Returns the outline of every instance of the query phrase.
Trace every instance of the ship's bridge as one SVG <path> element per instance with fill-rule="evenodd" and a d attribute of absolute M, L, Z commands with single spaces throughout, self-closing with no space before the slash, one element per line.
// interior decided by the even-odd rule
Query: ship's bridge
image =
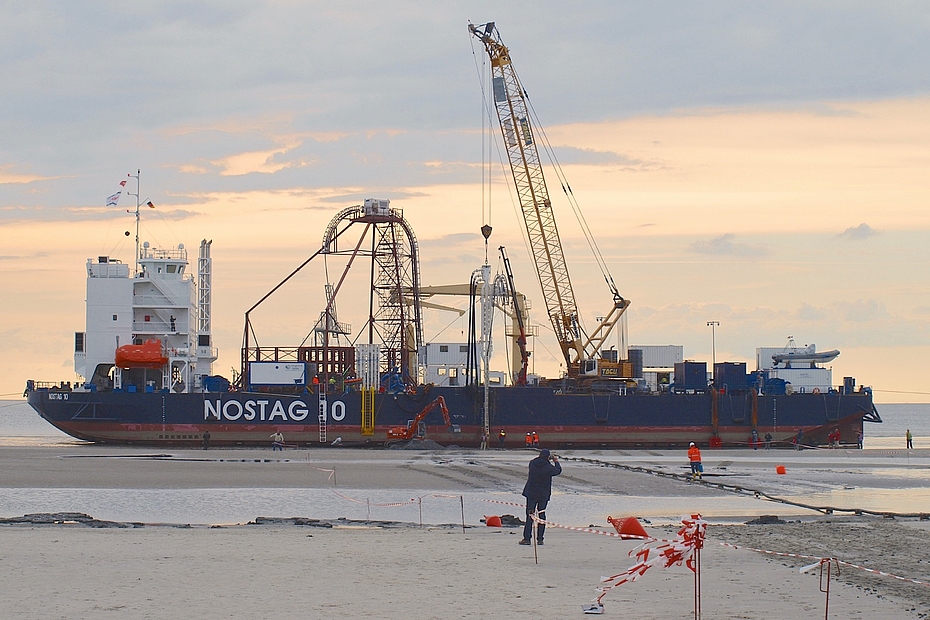
<path fill-rule="evenodd" d="M 167 280 L 183 280 L 188 263 L 187 251 L 181 243 L 176 249 L 166 250 L 150 247 L 149 243 L 145 242 L 139 259 L 140 273 L 139 277 L 146 277 Z"/>

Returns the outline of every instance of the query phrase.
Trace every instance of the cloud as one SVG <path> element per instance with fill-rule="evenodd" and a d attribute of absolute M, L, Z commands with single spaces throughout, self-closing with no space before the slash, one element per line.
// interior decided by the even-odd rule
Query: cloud
<path fill-rule="evenodd" d="M 853 240 L 864 240 L 880 233 L 865 223 L 861 223 L 859 226 L 847 228 L 844 232 L 837 235 L 841 238 Z"/>
<path fill-rule="evenodd" d="M 480 239 L 480 235 L 476 233 L 453 233 L 430 239 L 419 239 L 418 244 L 423 248 L 440 248 L 445 250 L 463 245 L 467 247 L 473 247 L 476 241 Z"/>
<path fill-rule="evenodd" d="M 651 169 L 656 168 L 657 164 L 634 158 L 612 151 L 559 145 L 554 147 L 560 164 L 569 165 L 585 165 L 618 166 L 628 171 Z"/>
<path fill-rule="evenodd" d="M 700 240 L 694 242 L 688 246 L 689 251 L 695 253 L 702 254 L 726 256 L 765 256 L 768 252 L 764 247 L 747 244 L 734 242 L 735 236 L 733 233 L 727 233 L 709 240 Z"/>
<path fill-rule="evenodd" d="M 859 299 L 852 302 L 840 301 L 833 304 L 837 314 L 844 320 L 848 322 L 859 323 L 870 322 L 892 318 L 891 317 L 884 303 L 870 299 Z"/>
<path fill-rule="evenodd" d="M 0 165 L 0 184 L 27 184 L 36 181 L 41 181 L 54 179 L 62 177 L 48 176 L 44 176 L 33 174 L 16 173 L 12 171 L 15 165 L 11 164 Z"/>
<path fill-rule="evenodd" d="M 238 176 L 253 173 L 272 174 L 286 168 L 305 167 L 311 163 L 303 160 L 289 161 L 281 158 L 289 152 L 300 145 L 300 143 L 292 143 L 276 149 L 240 153 L 210 162 L 222 169 L 220 176 Z"/>

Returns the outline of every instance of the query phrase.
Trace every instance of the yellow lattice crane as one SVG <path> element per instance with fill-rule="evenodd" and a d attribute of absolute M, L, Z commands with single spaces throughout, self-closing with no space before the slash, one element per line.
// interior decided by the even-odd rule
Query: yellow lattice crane
<path fill-rule="evenodd" d="M 482 42 L 490 59 L 493 83 L 493 99 L 510 165 L 547 311 L 570 375 L 625 376 L 616 362 L 600 359 L 604 344 L 630 303 L 620 295 L 589 230 L 582 221 L 587 237 L 613 297 L 613 306 L 589 336 L 583 331 L 545 180 L 525 94 L 512 64 L 509 50 L 502 42 L 494 22 L 477 26 L 469 24 L 469 31 Z"/>

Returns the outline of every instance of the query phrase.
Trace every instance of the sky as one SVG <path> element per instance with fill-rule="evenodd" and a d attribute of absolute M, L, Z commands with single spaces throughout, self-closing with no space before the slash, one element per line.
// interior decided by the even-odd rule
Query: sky
<path fill-rule="evenodd" d="M 482 93 L 489 71 L 481 44 L 467 32 L 468 23 L 495 21 L 545 133 L 623 296 L 630 299 L 629 335 L 634 344 L 681 344 L 687 359 L 755 362 L 755 347 L 810 344 L 842 352 L 832 364 L 835 384 L 848 375 L 873 388 L 877 402 L 930 402 L 930 301 L 926 249 L 930 244 L 930 7 L 921 2 L 579 2 L 457 2 L 0 2 L 0 397 L 20 396 L 26 380 L 73 380 L 73 332 L 84 330 L 84 261 L 102 254 L 133 260 L 131 198 L 106 208 L 105 200 L 129 174 L 141 170 L 141 196 L 157 205 L 143 214 L 141 238 L 161 248 L 213 239 L 215 372 L 227 375 L 238 365 L 244 311 L 319 247 L 325 227 L 339 211 L 368 197 L 389 198 L 417 232 L 424 285 L 463 283 L 486 258 L 479 227 L 493 225 L 488 261 L 499 270 L 498 245 L 507 246 L 518 288 L 529 296 L 541 336 L 532 344 L 534 371 L 554 377 L 559 371 L 559 350 L 547 322 L 509 177 L 487 135 L 490 124 Z M 342 268 L 332 261 L 308 269 L 291 290 L 255 314 L 263 345 L 294 345 L 303 338 L 323 308 L 323 282 Z M 582 320 L 591 327 L 612 300 L 549 162 L 545 170 Z M 453 313 L 435 312 L 425 318 L 428 341 L 461 341 L 468 322 Z M 361 327 L 366 290 L 340 296 L 339 319 Z"/>

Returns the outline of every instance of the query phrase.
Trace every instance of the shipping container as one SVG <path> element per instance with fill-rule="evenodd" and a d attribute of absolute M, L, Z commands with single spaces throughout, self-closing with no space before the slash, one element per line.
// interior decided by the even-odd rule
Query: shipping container
<path fill-rule="evenodd" d="M 642 362 L 643 368 L 655 368 L 672 369 L 676 364 L 684 361 L 682 345 L 632 345 L 628 349 L 642 351 Z M 630 356 L 632 360 L 632 352 Z"/>
<path fill-rule="evenodd" d="M 706 390 L 708 386 L 707 375 L 707 366 L 706 362 L 685 361 L 680 363 L 675 364 L 675 381 L 674 386 L 676 391 L 693 390 L 701 391 Z"/>
<path fill-rule="evenodd" d="M 745 391 L 748 387 L 746 368 L 746 362 L 721 362 L 714 365 L 714 385 L 716 389 L 730 392 L 741 391 Z"/>
<path fill-rule="evenodd" d="M 808 393 L 816 391 L 827 393 L 832 388 L 832 369 L 828 368 L 776 368 L 768 371 L 769 378 L 783 379 L 790 384 L 790 391 L 795 392 Z"/>

